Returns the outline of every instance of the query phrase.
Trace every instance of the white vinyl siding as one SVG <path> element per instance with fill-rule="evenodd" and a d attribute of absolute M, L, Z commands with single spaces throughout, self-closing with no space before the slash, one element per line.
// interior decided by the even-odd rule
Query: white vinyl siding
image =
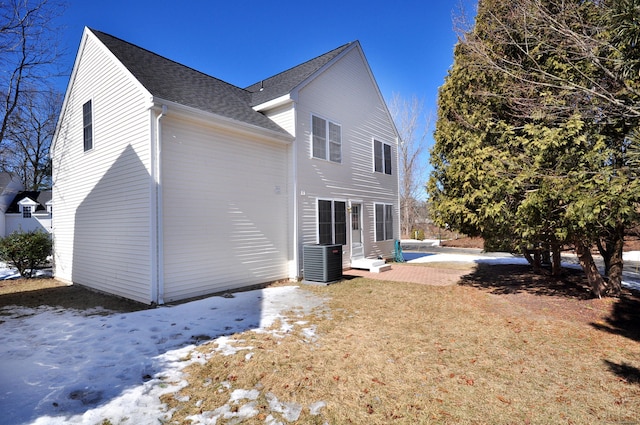
<path fill-rule="evenodd" d="M 5 230 L 7 235 L 8 235 L 14 232 L 28 232 L 37 231 L 51 233 L 51 218 L 49 214 L 44 211 L 38 212 L 32 212 L 30 218 L 24 218 L 22 213 L 15 213 L 1 214 L 5 219 Z"/>
<path fill-rule="evenodd" d="M 295 136 L 295 113 L 293 107 L 293 103 L 288 103 L 284 105 L 264 112 L 263 112 L 266 116 L 272 120 L 293 136 Z"/>
<path fill-rule="evenodd" d="M 287 146 L 261 140 L 194 121 L 177 120 L 170 111 L 163 120 L 163 187 L 164 265 L 165 302 L 288 278 L 288 223 Z"/>
<path fill-rule="evenodd" d="M 53 177 L 53 202 L 57 210 L 53 218 L 55 267 L 54 274 L 62 280 L 76 283 L 146 303 L 150 302 L 151 261 L 150 229 L 151 205 L 150 158 L 151 121 L 148 106 L 149 95 L 113 58 L 90 33 L 87 41 L 82 43 L 57 134 L 52 151 Z M 92 150 L 85 153 L 83 107 L 88 98 L 92 100 Z"/>
<path fill-rule="evenodd" d="M 299 91 L 296 106 L 297 123 L 296 136 L 297 171 L 298 251 L 298 258 L 302 258 L 302 245 L 318 243 L 317 199 L 339 199 L 361 204 L 362 232 L 365 258 L 391 257 L 394 247 L 393 240 L 376 241 L 374 203 L 392 204 L 397 212 L 398 194 L 398 178 L 390 178 L 386 174 L 372 172 L 373 140 L 381 140 L 391 145 L 390 157 L 392 169 L 397 165 L 396 133 L 385 105 L 370 74 L 365 60 L 359 49 L 353 49 Z M 337 167 L 331 161 L 316 161 L 313 152 L 313 115 L 327 121 L 339 120 L 341 144 L 341 166 Z M 349 266 L 349 255 L 343 255 L 344 267 Z M 351 241 L 351 232 L 347 232 L 347 247 Z M 321 121 L 316 124 L 321 128 Z M 397 221 L 397 214 L 392 218 Z"/>

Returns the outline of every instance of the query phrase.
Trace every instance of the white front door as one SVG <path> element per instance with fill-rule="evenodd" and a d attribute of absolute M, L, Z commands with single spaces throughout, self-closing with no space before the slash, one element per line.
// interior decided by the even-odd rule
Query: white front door
<path fill-rule="evenodd" d="M 364 251 L 362 231 L 362 205 L 357 203 L 353 203 L 350 208 L 351 212 L 350 214 L 351 228 L 351 260 L 359 259 L 364 258 Z"/>

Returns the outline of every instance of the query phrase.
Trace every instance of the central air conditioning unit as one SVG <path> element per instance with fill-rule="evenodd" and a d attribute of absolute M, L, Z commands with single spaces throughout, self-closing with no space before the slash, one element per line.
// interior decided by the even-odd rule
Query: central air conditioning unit
<path fill-rule="evenodd" d="M 303 246 L 303 270 L 304 280 L 315 282 L 320 282 L 327 283 L 337 281 L 342 279 L 342 245 L 336 244 L 327 245 L 323 244 L 317 244 L 313 245 L 307 245 Z"/>

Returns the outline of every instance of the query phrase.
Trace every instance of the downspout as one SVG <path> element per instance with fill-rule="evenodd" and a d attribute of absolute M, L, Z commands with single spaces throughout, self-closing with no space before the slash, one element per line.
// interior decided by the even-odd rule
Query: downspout
<path fill-rule="evenodd" d="M 294 101 L 294 109 L 295 137 L 293 143 L 292 156 L 293 206 L 293 251 L 295 272 L 294 277 L 298 278 L 302 277 L 299 251 L 299 212 L 298 199 L 299 195 L 298 190 L 298 132 L 297 125 L 298 125 L 296 104 Z"/>
<path fill-rule="evenodd" d="M 396 227 L 394 227 L 398 229 L 398 236 L 397 240 L 401 241 L 402 237 L 402 233 L 401 206 L 401 199 L 400 188 L 401 182 L 400 173 L 399 146 L 401 142 L 400 137 L 396 137 L 396 163 L 395 165 L 397 172 L 396 200 L 398 209 L 396 214 L 395 214 L 397 222 L 396 223 Z M 395 240 L 394 242 L 394 248 L 393 253 L 395 257 Z"/>
<path fill-rule="evenodd" d="M 167 111 L 166 105 L 162 105 L 161 113 L 156 116 L 155 149 L 155 162 L 154 166 L 155 182 L 155 189 L 154 193 L 155 203 L 155 250 L 154 254 L 155 270 L 156 277 L 155 282 L 155 301 L 158 306 L 164 304 L 164 266 L 163 262 L 164 258 L 163 239 L 163 213 L 162 190 L 162 150 L 161 127 L 161 120 Z"/>

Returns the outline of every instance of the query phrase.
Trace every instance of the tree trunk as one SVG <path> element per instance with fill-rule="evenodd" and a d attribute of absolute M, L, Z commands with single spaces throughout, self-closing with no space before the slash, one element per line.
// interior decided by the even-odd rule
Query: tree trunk
<path fill-rule="evenodd" d="M 605 268 L 604 273 L 608 277 L 611 264 L 611 259 L 613 254 L 612 251 L 612 247 L 611 243 L 610 238 L 611 237 L 607 236 L 602 238 L 598 238 L 597 243 L 598 250 L 601 255 L 603 259 Z"/>
<path fill-rule="evenodd" d="M 617 225 L 615 230 L 612 234 L 612 238 L 607 242 L 610 247 L 609 252 L 610 250 L 611 255 L 609 259 L 609 267 L 607 271 L 609 295 L 616 296 L 620 295 L 621 289 L 623 266 L 624 230 L 624 226 L 620 224 Z"/>
<path fill-rule="evenodd" d="M 583 241 L 575 241 L 574 244 L 579 261 L 584 271 L 591 288 L 593 294 L 599 298 L 601 298 L 606 289 L 606 285 L 602 276 L 599 272 L 590 251 L 590 246 Z"/>
<path fill-rule="evenodd" d="M 522 248 L 522 254 L 523 256 L 532 267 L 534 266 L 534 261 L 532 256 L 531 255 L 530 251 L 525 248 Z"/>
<path fill-rule="evenodd" d="M 605 266 L 605 274 L 608 280 L 608 291 L 609 295 L 618 296 L 621 291 L 623 265 L 624 231 L 625 229 L 624 224 L 619 224 L 614 227 L 609 229 L 607 233 L 603 238 L 599 239 L 597 244 L 599 251 L 603 258 Z"/>
<path fill-rule="evenodd" d="M 556 277 L 560 277 L 561 273 L 561 247 L 559 243 L 554 243 L 551 245 L 552 255 L 552 276 Z"/>
<path fill-rule="evenodd" d="M 530 265 L 531 265 L 535 274 L 539 273 L 541 268 L 541 257 L 539 249 L 528 249 L 524 248 L 523 251 L 523 255 Z"/>
<path fill-rule="evenodd" d="M 541 261 L 543 265 L 551 265 L 552 260 L 551 259 L 551 253 L 552 247 L 548 244 L 546 243 L 542 245 L 542 249 L 541 252 L 542 256 Z"/>

